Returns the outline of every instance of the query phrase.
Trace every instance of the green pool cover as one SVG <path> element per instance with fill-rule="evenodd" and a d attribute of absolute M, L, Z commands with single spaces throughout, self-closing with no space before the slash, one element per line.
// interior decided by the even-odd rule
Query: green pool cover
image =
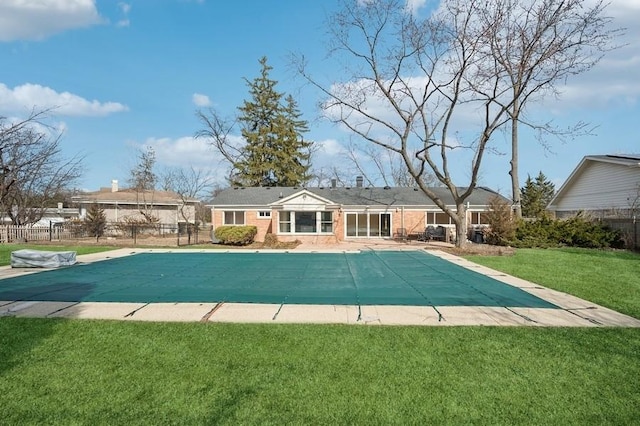
<path fill-rule="evenodd" d="M 461 306 L 556 308 L 556 306 L 524 291 L 424 252 L 416 251 L 367 251 L 358 253 L 145 253 L 0 280 L 0 300 L 10 301 L 127 302 L 153 303 L 158 302 L 238 302 L 291 304 Z"/>

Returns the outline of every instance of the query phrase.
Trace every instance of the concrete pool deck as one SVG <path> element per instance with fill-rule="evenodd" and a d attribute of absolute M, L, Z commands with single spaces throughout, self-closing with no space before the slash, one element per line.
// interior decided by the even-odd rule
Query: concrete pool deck
<path fill-rule="evenodd" d="M 628 316 L 579 298 L 538 285 L 476 264 L 437 249 L 438 245 L 430 245 L 429 253 L 463 267 L 485 275 L 507 284 L 521 289 L 556 305 L 561 309 L 493 307 L 445 306 L 300 305 L 294 304 L 220 303 L 151 303 L 67 302 L 0 300 L 0 316 L 93 319 L 133 321 L 272 323 L 296 323 L 390 325 L 454 326 L 469 325 L 502 326 L 619 327 L 640 327 L 640 320 Z M 298 247 L 291 252 L 338 252 L 368 250 L 422 250 L 426 245 L 401 245 L 384 241 L 362 242 L 321 246 L 316 244 Z M 197 252 L 227 252 L 231 250 L 171 249 L 124 249 L 79 256 L 78 261 L 84 263 L 97 262 L 138 253 Z M 9 267 L 0 267 L 0 279 L 39 272 L 45 269 L 13 269 Z M 275 250 L 258 250 L 266 252 Z"/>

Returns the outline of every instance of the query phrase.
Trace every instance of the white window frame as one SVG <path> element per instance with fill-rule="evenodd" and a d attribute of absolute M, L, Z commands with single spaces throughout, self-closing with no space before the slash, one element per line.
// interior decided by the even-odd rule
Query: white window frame
<path fill-rule="evenodd" d="M 427 210 L 426 213 L 425 222 L 425 226 L 433 225 L 434 226 L 445 226 L 452 225 L 451 219 L 444 211 L 440 210 Z M 447 222 L 442 222 L 438 223 L 436 216 L 444 218 L 446 217 Z"/>
<path fill-rule="evenodd" d="M 257 214 L 256 213 L 258 219 L 271 219 L 272 216 L 271 211 L 260 210 L 262 211 L 258 211 Z"/>
<path fill-rule="evenodd" d="M 349 239 L 360 238 L 390 238 L 393 234 L 392 228 L 393 222 L 393 215 L 391 212 L 383 211 L 351 211 L 345 212 L 344 227 L 344 237 Z M 348 222 L 348 216 L 352 215 L 356 215 L 355 224 L 355 231 L 356 235 L 349 235 Z M 388 215 L 389 221 L 389 235 L 384 235 L 382 231 L 382 226 L 383 222 L 382 217 L 384 215 Z M 378 217 L 377 229 L 375 229 L 375 235 L 372 235 L 371 217 L 373 216 Z M 360 223 L 361 215 L 366 218 L 365 223 Z"/>
<path fill-rule="evenodd" d="M 295 211 L 283 211 L 279 213 L 278 222 L 278 233 L 285 235 L 334 235 L 334 222 L 333 224 L 334 216 L 333 211 Z M 315 213 L 315 232 L 296 232 L 296 213 Z M 323 225 L 328 225 L 331 222 L 331 232 L 322 232 Z M 322 220 L 323 213 L 330 213 L 331 217 L 331 221 L 328 220 Z M 282 224 L 289 224 L 289 231 L 282 231 Z M 288 214 L 290 220 L 283 220 L 283 213 Z"/>

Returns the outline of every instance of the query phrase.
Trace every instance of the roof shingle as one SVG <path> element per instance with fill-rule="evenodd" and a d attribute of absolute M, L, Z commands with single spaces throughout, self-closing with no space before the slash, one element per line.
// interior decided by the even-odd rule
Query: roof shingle
<path fill-rule="evenodd" d="M 332 201 L 336 204 L 350 206 L 368 205 L 401 206 L 436 206 L 419 188 L 397 187 L 353 187 L 347 188 L 343 187 L 335 188 L 312 187 L 308 188 L 292 187 L 247 187 L 245 188 L 231 188 L 221 191 L 214 199 L 212 205 L 216 207 L 229 206 L 265 206 L 304 190 L 308 191 L 319 196 Z M 486 188 L 478 187 L 467 200 L 471 205 L 487 205 L 490 199 L 496 196 L 502 197 L 498 193 Z M 448 205 L 453 205 L 453 198 L 446 187 L 433 187 L 432 190 Z"/>

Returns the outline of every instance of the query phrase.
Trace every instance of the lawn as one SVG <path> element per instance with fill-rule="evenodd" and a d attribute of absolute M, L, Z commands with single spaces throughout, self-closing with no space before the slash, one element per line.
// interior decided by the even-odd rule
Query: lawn
<path fill-rule="evenodd" d="M 640 254 L 631 252 L 566 248 L 564 249 L 520 249 L 512 256 L 466 256 L 469 260 L 545 286 L 557 290 L 568 293 L 640 319 Z"/>
<path fill-rule="evenodd" d="M 640 412 L 640 330 L 615 328 L 394 327 L 330 325 L 138 323 L 107 321 L 31 319 L 0 318 L 0 420 L 9 424 L 384 424 L 637 424 Z M 589 287 L 600 288 L 605 307 L 615 305 L 627 284 L 629 313 L 640 305 L 640 297 L 631 290 L 637 285 L 638 274 L 616 285 L 622 287 L 611 292 L 611 270 L 630 267 L 625 259 L 639 259 L 622 253 L 531 250 L 512 257 L 482 259 L 483 263 L 500 260 L 502 270 L 513 268 L 522 276 L 540 269 L 527 270 L 521 262 L 535 262 L 539 255 L 546 273 L 534 280 L 544 285 L 550 279 L 558 286 L 567 286 L 575 265 L 601 263 L 588 277 Z"/>

